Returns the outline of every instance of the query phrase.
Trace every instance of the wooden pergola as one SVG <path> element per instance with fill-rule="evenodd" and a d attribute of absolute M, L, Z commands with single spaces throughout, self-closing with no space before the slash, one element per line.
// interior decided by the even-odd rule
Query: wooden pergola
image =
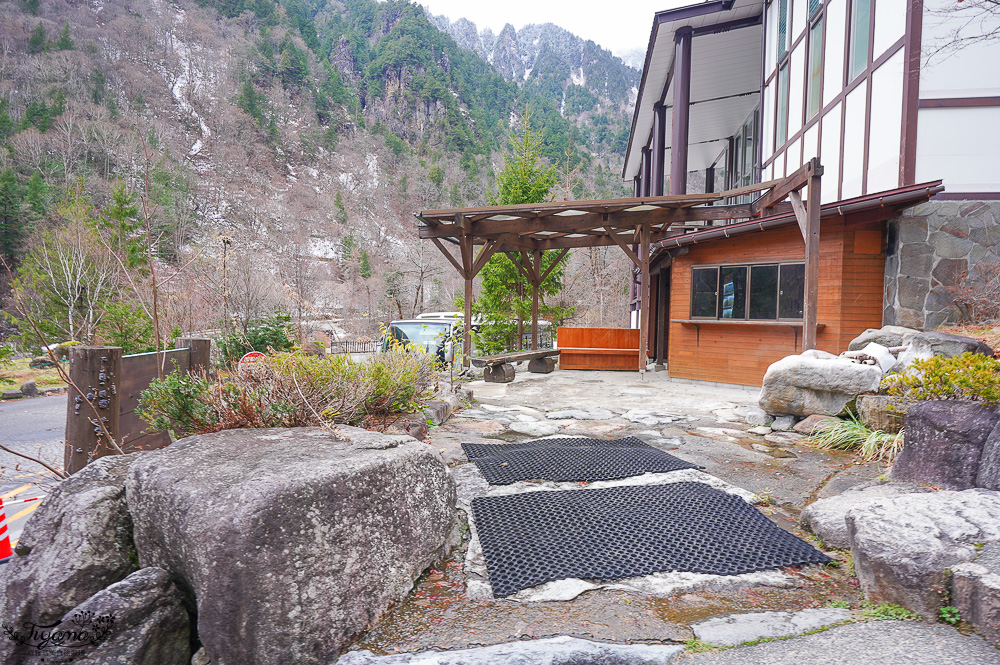
<path fill-rule="evenodd" d="M 705 229 L 708 223 L 794 214 L 804 239 L 805 273 L 803 329 L 803 349 L 815 348 L 816 338 L 820 218 L 820 184 L 823 168 L 815 158 L 787 177 L 719 193 L 678 195 L 437 210 L 426 210 L 415 215 L 420 222 L 419 238 L 431 240 L 465 279 L 464 317 L 465 329 L 463 348 L 466 366 L 471 354 L 473 280 L 492 255 L 505 252 L 532 286 L 532 350 L 537 349 L 538 333 L 539 287 L 557 262 L 543 271 L 542 252 L 559 250 L 558 261 L 571 249 L 618 245 L 640 272 L 639 316 L 640 342 L 639 372 L 646 370 L 650 282 L 650 245 L 672 237 Z M 752 203 L 725 206 L 724 200 L 760 193 Z M 808 187 L 808 201 L 801 196 L 804 187 Z M 448 247 L 458 247 L 457 257 Z"/>

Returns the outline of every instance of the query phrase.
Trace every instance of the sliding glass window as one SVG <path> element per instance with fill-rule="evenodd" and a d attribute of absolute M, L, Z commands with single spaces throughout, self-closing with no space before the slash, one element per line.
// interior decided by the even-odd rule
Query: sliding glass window
<path fill-rule="evenodd" d="M 823 66 L 823 22 L 821 18 L 810 28 L 809 40 L 808 87 L 807 110 L 807 120 L 813 117 L 819 112 L 821 104 L 821 78 Z"/>
<path fill-rule="evenodd" d="M 800 263 L 787 264 L 731 265 L 697 267 L 692 270 L 692 288 L 691 319 L 764 321 L 773 320 L 802 320 L 803 307 L 804 265 Z"/>
<path fill-rule="evenodd" d="M 851 18 L 850 49 L 849 53 L 850 73 L 849 80 L 853 80 L 868 67 L 869 34 L 871 22 L 871 0 L 853 0 Z"/>

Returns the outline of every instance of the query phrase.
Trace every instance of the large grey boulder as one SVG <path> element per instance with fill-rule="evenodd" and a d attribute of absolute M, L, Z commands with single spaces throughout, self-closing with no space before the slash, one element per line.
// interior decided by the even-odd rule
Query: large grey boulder
<path fill-rule="evenodd" d="M 0 604 L 0 620 L 12 626 L 23 626 L 26 621 L 44 625 L 56 623 L 69 611 L 106 587 L 123 579 L 139 567 L 132 541 L 132 523 L 127 510 L 124 485 L 127 471 L 138 455 L 102 457 L 55 486 L 28 521 L 9 562 L 0 569 L 4 590 Z M 14 662 L 14 642 L 3 640 L 0 644 L 0 663 Z"/>
<path fill-rule="evenodd" d="M 952 583 L 951 602 L 959 611 L 961 617 L 973 625 L 980 634 L 995 645 L 1000 646 L 1000 542 L 983 547 L 976 561 L 957 565 L 952 568 Z"/>
<path fill-rule="evenodd" d="M 815 353 L 807 352 L 800 355 L 788 356 L 770 365 L 765 374 L 758 402 L 761 409 L 774 416 L 785 415 L 807 416 L 814 414 L 837 415 L 859 394 L 877 390 L 883 374 L 878 366 L 859 364 L 827 354 L 823 356 Z"/>
<path fill-rule="evenodd" d="M 341 426 L 338 434 L 319 428 L 233 430 L 187 438 L 161 450 L 146 453 L 133 465 L 127 480 L 128 501 L 135 525 L 134 536 L 141 564 L 167 569 L 196 608 L 198 635 L 214 665 L 329 663 L 350 640 L 373 625 L 406 596 L 420 573 L 445 555 L 456 525 L 455 487 L 443 459 L 434 448 L 406 436 L 392 436 Z"/>
<path fill-rule="evenodd" d="M 905 412 L 908 407 L 908 403 L 897 396 L 877 395 L 859 395 L 856 404 L 858 417 L 865 426 L 872 430 L 880 430 L 884 432 L 893 434 L 897 433 L 903 428 Z"/>
<path fill-rule="evenodd" d="M 867 329 L 849 343 L 848 350 L 852 351 L 864 349 L 869 343 L 875 343 L 885 347 L 897 347 L 906 345 L 919 331 L 915 329 L 891 325 L 876 329 Z"/>
<path fill-rule="evenodd" d="M 520 641 L 484 647 L 451 651 L 379 656 L 367 651 L 356 651 L 345 654 L 336 665 L 587 665 L 599 663 L 609 665 L 669 665 L 684 651 L 684 647 L 676 645 L 616 644 L 605 644 L 564 636 L 554 638 L 526 641 Z"/>
<path fill-rule="evenodd" d="M 874 500 L 849 510 L 845 516 L 857 576 L 868 599 L 877 602 L 889 602 L 903 606 L 929 619 L 936 619 L 939 609 L 947 603 L 949 589 L 948 570 L 959 564 L 976 558 L 978 544 L 1000 541 L 1000 493 L 979 489 L 958 492 L 945 491 L 904 495 Z"/>
<path fill-rule="evenodd" d="M 86 645 L 76 649 L 54 649 L 46 655 L 44 663 L 72 663 L 79 665 L 188 665 L 191 659 L 190 618 L 183 606 L 180 595 L 166 571 L 158 568 L 143 568 L 98 593 L 68 613 L 59 626 L 58 630 L 75 629 L 100 630 L 107 617 L 114 619 L 107 628 L 106 636 L 94 645 Z"/>
<path fill-rule="evenodd" d="M 997 408 L 978 403 L 952 400 L 920 402 L 911 407 L 905 417 L 906 442 L 892 466 L 891 476 L 893 480 L 928 484 L 947 489 L 961 490 L 975 487 L 980 461 L 985 442 L 998 421 Z"/>
<path fill-rule="evenodd" d="M 896 483 L 885 481 L 869 481 L 850 488 L 838 495 L 816 501 L 804 509 L 799 519 L 802 526 L 820 538 L 826 546 L 841 549 L 848 549 L 850 545 L 845 517 L 848 511 L 877 499 L 915 493 L 930 492 L 930 489 L 909 483 Z"/>
<path fill-rule="evenodd" d="M 909 348 L 899 354 L 897 363 L 891 371 L 898 372 L 904 371 L 910 366 L 914 360 L 940 356 L 947 358 L 956 357 L 968 352 L 993 356 L 993 349 L 980 340 L 967 337 L 940 332 L 925 332 L 914 336 L 910 341 Z"/>
<path fill-rule="evenodd" d="M 976 486 L 993 490 L 1000 490 L 1000 422 L 998 422 L 985 441 L 980 459 L 979 466 L 975 482 Z"/>

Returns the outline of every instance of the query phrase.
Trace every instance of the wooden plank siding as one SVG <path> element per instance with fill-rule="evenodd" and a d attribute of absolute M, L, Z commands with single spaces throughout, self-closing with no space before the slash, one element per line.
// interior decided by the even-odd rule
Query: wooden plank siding
<path fill-rule="evenodd" d="M 803 259 L 804 245 L 798 226 L 788 226 L 690 246 L 686 254 L 674 256 L 671 269 L 669 345 L 667 369 L 671 377 L 736 384 L 760 386 L 768 365 L 782 358 L 802 351 L 802 328 L 779 322 L 758 325 L 725 321 L 701 321 L 697 324 L 679 322 L 690 318 L 691 280 L 692 268 L 699 265 L 760 263 L 799 261 Z M 881 327 L 884 277 L 884 254 L 882 248 L 882 223 L 846 224 L 842 216 L 822 220 L 820 246 L 817 348 L 833 353 L 844 351 L 849 341 L 868 327 Z"/>
<path fill-rule="evenodd" d="M 635 329 L 565 327 L 557 327 L 557 345 L 561 352 L 559 359 L 559 369 L 610 370 L 636 371 L 638 366 L 640 341 L 640 331 Z"/>
<path fill-rule="evenodd" d="M 146 432 L 150 425 L 140 418 L 135 411 L 139 404 L 141 392 L 148 388 L 153 378 L 157 378 L 157 353 L 146 353 L 122 356 L 122 378 L 119 390 L 121 394 L 119 436 L 123 450 L 127 453 L 143 450 L 158 449 L 170 444 L 171 440 L 168 432 Z M 189 371 L 190 353 L 187 348 L 164 351 L 164 375 L 168 374 L 176 369 L 185 374 Z"/>

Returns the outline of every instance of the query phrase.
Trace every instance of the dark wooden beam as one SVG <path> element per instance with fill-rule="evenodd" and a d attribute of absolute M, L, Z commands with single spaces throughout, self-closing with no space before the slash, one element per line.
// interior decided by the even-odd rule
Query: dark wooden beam
<path fill-rule="evenodd" d="M 820 222 L 821 204 L 821 175 L 816 172 L 823 169 L 813 169 L 813 173 L 808 180 L 808 199 L 806 203 L 807 215 L 807 232 L 805 240 L 805 264 L 803 330 L 803 350 L 815 349 L 817 340 L 819 273 Z"/>
<path fill-rule="evenodd" d="M 650 274 L 649 270 L 650 256 L 650 230 L 649 225 L 643 225 L 640 229 L 639 255 L 640 263 L 640 313 L 639 317 L 640 337 L 638 366 L 639 372 L 645 372 L 648 356 L 649 318 L 650 292 Z"/>
<path fill-rule="evenodd" d="M 620 239 L 619 235 L 609 230 L 608 233 L 609 237 L 623 250 L 629 259 L 636 267 L 640 267 L 640 259 L 624 241 Z"/>
<path fill-rule="evenodd" d="M 692 29 L 686 25 L 675 32 L 675 52 L 673 66 L 673 97 L 670 183 L 670 193 L 674 195 L 686 193 L 688 160 L 689 124 L 691 73 Z"/>
<path fill-rule="evenodd" d="M 462 266 L 454 257 L 451 253 L 437 237 L 431 237 L 432 241 L 456 269 L 461 274 L 464 276 L 464 271 Z"/>

